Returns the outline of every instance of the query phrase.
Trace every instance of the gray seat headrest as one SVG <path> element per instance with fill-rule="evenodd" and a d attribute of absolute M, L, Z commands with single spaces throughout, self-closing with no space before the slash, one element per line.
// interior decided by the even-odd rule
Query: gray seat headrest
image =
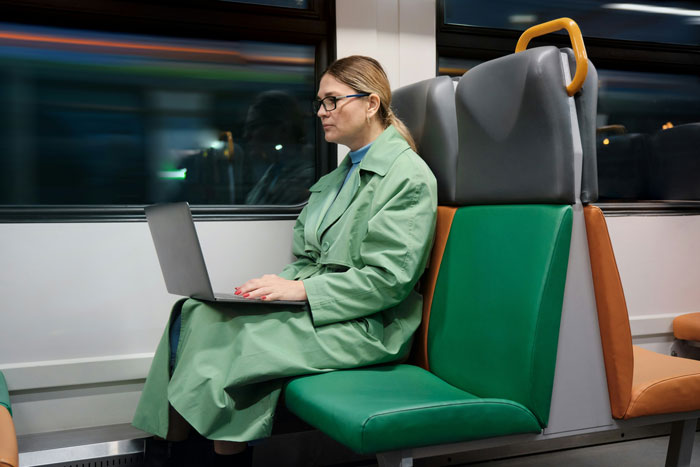
<path fill-rule="evenodd" d="M 461 79 L 456 89 L 456 110 L 459 142 L 457 163 L 455 204 L 490 204 L 537 203 L 573 204 L 575 200 L 574 157 L 569 103 L 559 49 L 555 47 L 539 47 L 483 63 L 469 70 Z"/>
<path fill-rule="evenodd" d="M 441 76 L 399 88 L 393 92 L 392 107 L 396 115 L 405 123 L 415 140 L 419 154 L 427 163 L 437 179 L 439 204 L 454 204 L 454 199 L 457 181 L 454 173 L 457 159 L 457 127 L 455 110 L 454 87 L 452 79 L 447 76 Z"/>

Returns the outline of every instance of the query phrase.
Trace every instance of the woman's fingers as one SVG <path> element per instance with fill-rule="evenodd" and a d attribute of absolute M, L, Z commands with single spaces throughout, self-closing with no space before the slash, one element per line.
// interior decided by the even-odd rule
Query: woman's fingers
<path fill-rule="evenodd" d="M 244 295 L 254 291 L 265 285 L 262 281 L 264 277 L 251 279 L 242 285 L 236 288 L 235 295 Z"/>
<path fill-rule="evenodd" d="M 276 275 L 265 275 L 258 278 L 255 278 L 248 281 L 235 289 L 235 294 L 247 298 L 260 298 L 270 292 L 277 288 L 284 282 L 289 282 Z"/>
<path fill-rule="evenodd" d="M 302 281 L 288 280 L 273 274 L 267 274 L 257 278 L 251 279 L 242 285 L 236 288 L 235 294 L 245 298 L 271 300 L 306 300 L 306 294 Z"/>
<path fill-rule="evenodd" d="M 254 299 L 260 299 L 263 297 L 267 297 L 267 295 L 271 294 L 273 291 L 270 287 L 264 286 L 251 291 L 245 294 L 244 295 L 245 298 Z"/>

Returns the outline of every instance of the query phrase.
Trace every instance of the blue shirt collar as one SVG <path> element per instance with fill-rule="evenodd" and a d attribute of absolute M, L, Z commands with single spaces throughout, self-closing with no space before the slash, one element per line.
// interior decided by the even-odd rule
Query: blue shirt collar
<path fill-rule="evenodd" d="M 355 151 L 352 151 L 348 154 L 353 164 L 357 164 L 362 160 L 369 150 L 373 142 L 370 142 L 370 143 L 363 147 Z"/>

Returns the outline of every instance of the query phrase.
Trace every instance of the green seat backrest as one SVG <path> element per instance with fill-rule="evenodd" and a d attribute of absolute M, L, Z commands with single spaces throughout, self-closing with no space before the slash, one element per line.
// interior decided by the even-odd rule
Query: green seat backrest
<path fill-rule="evenodd" d="M 436 284 L 428 329 L 428 355 L 430 371 L 449 383 L 481 398 L 501 398 L 516 401 L 529 408 L 544 428 L 548 419 L 572 224 L 572 207 L 564 205 L 495 205 L 462 207 L 455 213 Z"/>

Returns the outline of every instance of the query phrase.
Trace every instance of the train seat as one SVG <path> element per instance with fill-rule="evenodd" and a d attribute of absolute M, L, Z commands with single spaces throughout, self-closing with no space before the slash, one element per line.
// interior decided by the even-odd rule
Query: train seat
<path fill-rule="evenodd" d="M 700 312 L 689 313 L 678 316 L 673 320 L 673 332 L 675 340 L 672 346 L 671 353 L 673 356 L 677 356 L 685 358 L 691 358 L 696 360 L 700 360 Z"/>
<path fill-rule="evenodd" d="M 653 172 L 655 176 L 653 182 L 657 196 L 661 199 L 700 199 L 700 191 L 695 175 L 700 168 L 697 156 L 697 148 L 700 141 L 700 122 L 680 125 L 659 131 L 651 137 Z M 672 355 L 700 360 L 700 313 L 690 313 L 676 317 L 673 322 L 673 331 L 675 339 L 672 349 Z"/>
<path fill-rule="evenodd" d="M 697 341 L 700 341 L 700 312 L 690 313 L 676 317 L 673 322 L 673 329 L 674 335 L 677 339 Z"/>
<path fill-rule="evenodd" d="M 457 162 L 457 131 L 456 112 L 454 96 L 455 92 L 455 83 L 449 76 L 442 76 L 408 85 L 393 91 L 392 106 L 393 110 L 409 129 L 417 145 L 418 153 L 431 168 L 438 181 L 438 204 L 445 204 L 456 195 L 456 178 L 450 174 L 455 169 Z"/>
<path fill-rule="evenodd" d="M 678 420 L 681 432 L 679 446 L 685 446 L 685 451 L 677 454 L 689 460 L 692 452 L 692 441 L 700 407 L 700 362 L 652 352 L 633 345 L 626 303 L 605 219 L 599 207 L 591 205 L 584 208 L 600 330 L 611 411 L 614 418 L 625 419 L 664 414 L 679 414 Z M 684 421 L 683 412 L 689 413 Z"/>
<path fill-rule="evenodd" d="M 578 191 L 581 204 L 586 204 L 598 198 L 599 191 L 596 149 L 596 141 L 598 90 L 599 83 L 597 70 L 592 62 L 586 58 L 587 66 L 585 79 L 577 93 L 573 96 L 575 105 L 581 148 L 581 172 L 580 177 L 581 185 Z M 576 53 L 570 48 L 564 48 L 560 50 L 567 56 L 571 76 L 575 76 L 577 69 L 577 60 Z"/>
<path fill-rule="evenodd" d="M 651 185 L 656 199 L 673 200 L 700 200 L 700 186 L 697 182 L 697 174 L 700 170 L 700 160 L 697 156 L 697 149 L 700 142 L 700 123 L 688 123 L 658 131 L 651 136 L 651 172 L 652 176 Z"/>
<path fill-rule="evenodd" d="M 0 467 L 18 467 L 19 464 L 17 439 L 12 418 L 11 408 L 8 389 L 4 375 L 0 371 Z"/>
<path fill-rule="evenodd" d="M 622 133 L 599 138 L 597 150 L 597 163 L 600 168 L 599 182 L 600 188 L 600 197 L 608 199 L 648 199 L 652 198 L 650 183 L 651 174 L 650 161 L 650 143 L 648 135 L 637 133 Z"/>
<path fill-rule="evenodd" d="M 415 341 L 419 365 L 402 364 L 335 372 L 298 378 L 287 384 L 285 398 L 290 411 L 359 453 L 378 453 L 379 463 L 404 462 L 395 455 L 402 449 L 520 433 L 540 433 L 548 421 L 572 226 L 572 205 L 575 201 L 573 149 L 569 106 L 560 51 L 554 47 L 541 47 L 487 62 L 471 69 L 459 82 L 455 92 L 458 144 L 457 156 L 428 160 L 441 186 L 455 187 L 440 192 L 435 244 L 424 280 L 424 324 Z M 413 88 L 435 109 L 448 108 L 448 102 L 432 100 L 424 86 L 438 86 L 440 77 Z M 426 127 L 437 123 L 437 119 L 424 119 Z M 449 165 L 435 169 L 434 163 Z"/>

